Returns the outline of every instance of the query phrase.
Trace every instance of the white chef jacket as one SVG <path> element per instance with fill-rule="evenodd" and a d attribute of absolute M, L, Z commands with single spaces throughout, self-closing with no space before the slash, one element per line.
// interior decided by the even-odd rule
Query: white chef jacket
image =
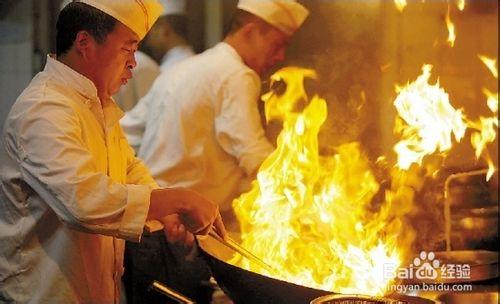
<path fill-rule="evenodd" d="M 2 162 L 0 166 L 0 302 L 29 303 L 117 303 L 119 296 L 118 288 L 123 268 L 124 239 L 139 241 L 147 215 L 152 188 L 157 186 L 146 167 L 133 154 L 118 123 L 119 119 L 123 114 L 111 99 L 100 102 L 96 88 L 90 80 L 60 62 L 48 57 L 44 71 L 36 75 L 14 104 L 5 122 L 2 134 L 3 147 L 0 152 Z"/>
<path fill-rule="evenodd" d="M 135 55 L 136 65 L 132 71 L 133 76 L 126 84 L 122 86 L 117 94 L 115 94 L 114 99 L 123 111 L 131 110 L 142 97 L 145 96 L 151 87 L 154 81 L 160 73 L 160 66 L 150 57 L 146 54 L 140 51 L 136 51 Z"/>
<path fill-rule="evenodd" d="M 120 122 L 126 131 L 129 144 L 133 147 L 135 151 L 138 151 L 141 144 L 150 106 L 150 98 L 145 97 L 131 109 L 126 109 L 126 114 Z M 185 59 L 190 57 L 195 54 L 191 47 L 187 45 L 180 45 L 182 46 L 177 46 L 171 49 L 163 56 L 160 68 L 162 73 L 165 73 L 174 67 L 178 63 Z"/>
<path fill-rule="evenodd" d="M 255 72 L 245 65 L 236 51 L 228 44 L 221 42 L 213 48 L 181 62 L 172 70 L 159 76 L 148 94 L 140 103 L 146 100 L 150 103 L 144 134 L 138 155 L 148 165 L 155 180 L 162 186 L 179 186 L 191 188 L 220 204 L 221 210 L 225 211 L 231 208 L 231 200 L 240 193 L 243 179 L 252 174 L 273 149 L 272 145 L 267 141 L 261 122 L 257 104 L 260 92 L 260 78 Z M 122 119 L 122 125 L 128 137 L 128 131 L 135 132 L 134 126 L 125 124 Z"/>
<path fill-rule="evenodd" d="M 191 47 L 188 45 L 180 45 L 170 49 L 170 50 L 166 52 L 161 61 L 161 63 L 160 67 L 162 72 L 166 72 L 176 64 L 187 58 L 191 57 L 195 54 Z"/>

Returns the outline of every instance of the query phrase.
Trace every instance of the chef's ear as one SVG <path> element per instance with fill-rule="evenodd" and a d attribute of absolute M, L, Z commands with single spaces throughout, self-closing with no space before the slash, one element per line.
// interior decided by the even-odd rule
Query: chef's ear
<path fill-rule="evenodd" d="M 74 46 L 78 53 L 82 55 L 85 58 L 87 58 L 88 52 L 92 45 L 94 41 L 93 37 L 86 31 L 79 31 L 76 35 L 76 37 L 74 41 Z"/>
<path fill-rule="evenodd" d="M 254 33 L 259 30 L 259 29 L 258 25 L 254 22 L 248 22 L 241 27 L 240 32 L 242 33 L 243 37 L 249 38 Z"/>

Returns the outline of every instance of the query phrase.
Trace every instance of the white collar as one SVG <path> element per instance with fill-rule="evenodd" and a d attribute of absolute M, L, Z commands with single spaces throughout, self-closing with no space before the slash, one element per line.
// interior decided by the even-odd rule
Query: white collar
<path fill-rule="evenodd" d="M 51 74 L 58 81 L 62 83 L 66 86 L 72 88 L 85 97 L 92 100 L 99 101 L 99 98 L 97 93 L 97 89 L 94 83 L 89 79 L 63 63 L 57 60 L 50 54 L 47 57 L 47 62 L 45 66 L 44 71 Z"/>

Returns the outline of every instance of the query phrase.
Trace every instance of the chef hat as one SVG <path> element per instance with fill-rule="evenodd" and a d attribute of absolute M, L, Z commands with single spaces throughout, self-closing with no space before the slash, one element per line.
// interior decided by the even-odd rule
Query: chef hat
<path fill-rule="evenodd" d="M 150 29 L 161 13 L 162 13 L 163 9 L 162 5 L 156 0 L 77 0 L 81 2 L 96 8 L 113 17 L 132 30 L 142 39 Z"/>
<path fill-rule="evenodd" d="M 239 0 L 237 7 L 242 10 L 246 11 L 262 19 L 275 27 L 287 35 L 292 35 L 302 24 L 308 15 L 309 13 L 307 9 L 294 0 Z"/>
<path fill-rule="evenodd" d="M 165 10 L 162 14 L 162 16 L 169 15 L 185 15 L 186 13 L 186 1 L 184 0 L 159 0 L 165 9 Z"/>
<path fill-rule="evenodd" d="M 63 0 L 60 5 L 60 11 L 67 5 L 72 2 L 74 1 L 71 0 Z"/>

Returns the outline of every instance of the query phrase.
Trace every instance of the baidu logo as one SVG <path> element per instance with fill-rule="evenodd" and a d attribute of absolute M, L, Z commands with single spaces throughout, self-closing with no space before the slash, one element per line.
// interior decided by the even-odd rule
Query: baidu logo
<path fill-rule="evenodd" d="M 465 279 L 470 278 L 470 264 L 442 264 L 436 257 L 434 252 L 421 251 L 417 257 L 415 257 L 408 267 L 401 267 L 397 268 L 397 265 L 391 264 L 384 264 L 383 270 L 384 270 L 384 279 L 408 279 L 429 280 L 444 279 L 442 278 L 452 279 L 456 278 L 461 279 Z"/>
<path fill-rule="evenodd" d="M 439 260 L 435 259 L 435 254 L 432 252 L 426 253 L 425 251 L 421 251 L 418 257 L 414 259 L 412 264 L 410 264 L 410 268 L 412 266 L 416 268 L 415 273 L 415 277 L 418 279 L 436 279 L 438 276 L 438 271 L 440 268 L 440 264 Z"/>

